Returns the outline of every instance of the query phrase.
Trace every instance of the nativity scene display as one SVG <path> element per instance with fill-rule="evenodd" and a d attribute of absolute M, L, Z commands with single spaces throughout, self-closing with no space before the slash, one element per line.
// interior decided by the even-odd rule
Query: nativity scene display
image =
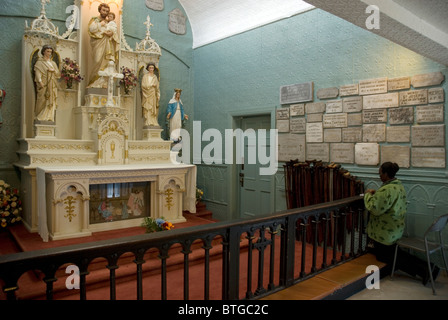
<path fill-rule="evenodd" d="M 119 183 L 92 185 L 90 187 L 90 223 L 100 223 L 139 218 L 149 217 L 150 209 L 150 184 L 147 182 L 140 182 L 138 183 Z"/>

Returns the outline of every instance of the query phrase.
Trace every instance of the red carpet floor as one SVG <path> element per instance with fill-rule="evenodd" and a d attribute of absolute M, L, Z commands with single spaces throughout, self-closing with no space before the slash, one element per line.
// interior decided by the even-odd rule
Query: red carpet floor
<path fill-rule="evenodd" d="M 11 233 L 16 240 L 17 244 L 12 241 L 4 233 L 0 234 L 0 241 L 4 244 L 0 248 L 0 254 L 6 254 L 21 251 L 26 251 L 108 239 L 145 233 L 145 229 L 140 227 L 96 233 L 91 236 L 76 239 L 42 242 L 38 234 L 28 232 L 22 225 L 11 227 Z M 135 300 L 137 296 L 136 273 L 136 266 L 133 262 L 134 256 L 130 253 L 122 256 L 119 261 L 119 267 L 116 271 L 116 296 L 118 300 Z M 148 300 L 161 300 L 161 286 L 160 263 L 157 250 L 153 249 L 146 253 L 143 268 L 143 299 Z M 108 262 L 104 259 L 96 259 L 89 267 L 89 275 L 87 275 L 87 300 L 109 300 L 109 270 L 105 267 Z M 184 256 L 181 252 L 180 246 L 173 246 L 170 250 L 168 261 L 167 292 L 169 300 L 183 300 L 184 273 L 183 266 Z M 189 277 L 190 281 L 189 298 L 193 300 L 204 300 L 204 251 L 201 243 L 197 243 L 189 256 L 190 261 Z M 216 238 L 210 251 L 210 300 L 220 300 L 222 296 L 222 267 L 221 252 L 222 248 L 220 240 Z M 19 299 L 45 299 L 45 285 L 42 280 L 43 275 L 37 271 L 24 274 L 19 280 L 19 289 L 16 293 Z M 67 290 L 65 284 L 68 274 L 64 274 L 66 266 L 62 266 L 56 275 L 58 279 L 54 284 L 54 298 L 64 300 L 79 299 L 79 290 Z M 245 298 L 247 289 L 248 246 L 244 237 L 242 236 L 240 262 L 240 298 Z M 258 285 L 258 251 L 253 249 L 252 282 L 250 292 L 254 293 Z M 186 214 L 187 222 L 175 225 L 177 229 L 202 224 L 214 222 L 197 217 L 191 214 Z M 296 242 L 295 265 L 295 277 L 298 277 L 301 270 L 301 242 Z M 278 286 L 279 272 L 280 240 L 276 244 L 276 255 L 274 267 L 275 272 L 274 284 Z M 264 255 L 265 267 L 263 275 L 263 287 L 267 288 L 269 280 L 269 250 Z M 307 261 L 305 270 L 307 274 L 311 271 L 312 249 L 309 245 L 306 250 Z M 318 249 L 317 267 L 322 264 L 322 252 Z M 6 299 L 1 291 L 0 300 Z M 330 264 L 331 256 L 330 251 L 327 263 Z"/>

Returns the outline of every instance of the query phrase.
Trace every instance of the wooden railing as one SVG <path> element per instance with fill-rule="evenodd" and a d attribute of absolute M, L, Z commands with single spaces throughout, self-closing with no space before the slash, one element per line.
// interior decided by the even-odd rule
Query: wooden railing
<path fill-rule="evenodd" d="M 358 196 L 327 203 L 289 210 L 271 215 L 250 219 L 221 222 L 187 228 L 69 246 L 0 256 L 0 281 L 8 299 L 12 300 L 17 299 L 18 279 L 27 272 L 40 273 L 39 278 L 46 284 L 46 299 L 57 299 L 53 286 L 61 272 L 61 267 L 69 264 L 76 265 L 79 269 L 79 299 L 87 299 L 89 267 L 95 259 L 101 258 L 108 262 L 105 267 L 109 270 L 109 299 L 116 300 L 118 290 L 116 271 L 120 267 L 119 259 L 126 255 L 131 255 L 133 260 L 129 262 L 135 264 L 136 299 L 170 299 L 171 286 L 167 285 L 170 273 L 169 262 L 176 254 L 183 256 L 183 299 L 253 299 L 257 299 L 311 277 L 327 269 L 365 253 L 364 214 L 364 204 L 361 196 Z M 160 278 L 156 297 L 154 290 L 150 292 L 145 291 L 145 264 L 151 262 L 157 266 Z M 191 282 L 192 266 L 201 265 L 200 281 Z M 202 292 L 200 298 L 189 296 L 193 286 L 197 292 L 198 282 Z M 193 252 L 200 252 L 200 258 L 192 260 Z M 216 258 L 220 258 L 219 268 L 216 268 Z M 220 291 L 217 298 L 216 287 Z M 28 288 L 19 288 L 21 292 Z M 215 266 L 211 268 L 212 259 Z"/>

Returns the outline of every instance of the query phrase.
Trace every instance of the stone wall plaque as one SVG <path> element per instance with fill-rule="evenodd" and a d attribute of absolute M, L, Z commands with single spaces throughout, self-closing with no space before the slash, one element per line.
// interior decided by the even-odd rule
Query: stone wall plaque
<path fill-rule="evenodd" d="M 329 99 L 336 98 L 339 94 L 339 89 L 336 87 L 331 87 L 333 88 L 328 88 L 318 89 L 316 93 L 317 98 L 320 99 Z"/>
<path fill-rule="evenodd" d="M 305 114 L 305 105 L 303 104 L 295 104 L 290 106 L 290 115 L 291 117 L 296 116 L 304 116 Z"/>
<path fill-rule="evenodd" d="M 389 108 L 398 107 L 399 103 L 399 97 L 398 92 L 394 93 L 391 93 L 374 95 L 366 96 L 363 97 L 363 109 L 378 109 Z"/>
<path fill-rule="evenodd" d="M 313 100 L 314 93 L 313 86 L 313 82 L 305 82 L 307 83 L 296 84 L 284 86 L 280 87 L 280 104 L 288 104 L 305 102 Z"/>
<path fill-rule="evenodd" d="M 428 89 L 428 103 L 439 103 L 444 102 L 444 89 L 442 88 L 430 88 L 432 89 Z"/>
<path fill-rule="evenodd" d="M 363 122 L 366 123 L 383 123 L 387 122 L 387 109 L 372 109 L 370 110 L 363 110 Z"/>
<path fill-rule="evenodd" d="M 323 113 L 310 113 L 312 114 L 307 114 L 307 122 L 322 122 L 323 117 Z"/>
<path fill-rule="evenodd" d="M 280 109 L 276 109 L 276 119 L 279 120 L 284 120 L 289 119 L 290 116 L 290 112 L 289 108 L 278 108 Z"/>
<path fill-rule="evenodd" d="M 293 134 L 278 134 L 278 161 L 288 161 L 297 159 L 302 162 L 305 161 L 306 144 L 305 143 L 305 135 L 301 134 Z"/>
<path fill-rule="evenodd" d="M 423 125 L 421 126 L 412 126 L 412 130 L 411 134 L 412 138 L 412 146 L 415 147 L 427 146 L 436 147 L 445 147 L 445 125 Z"/>
<path fill-rule="evenodd" d="M 358 95 L 359 93 L 359 88 L 358 84 L 353 84 L 351 85 L 345 85 L 340 87 L 339 90 L 339 94 L 341 97 L 345 96 Z"/>
<path fill-rule="evenodd" d="M 400 124 L 413 124 L 414 120 L 414 108 L 412 107 L 400 107 L 402 108 L 397 108 L 389 109 L 389 124 L 393 125 Z"/>
<path fill-rule="evenodd" d="M 183 35 L 186 34 L 186 18 L 182 11 L 178 8 L 176 8 L 170 12 L 169 15 L 168 27 L 171 32 L 179 35 Z"/>
<path fill-rule="evenodd" d="M 322 122 L 317 122 L 315 123 L 307 123 L 306 126 L 306 142 L 308 143 L 319 142 L 323 142 L 323 131 Z"/>
<path fill-rule="evenodd" d="M 336 163 L 348 163 L 353 164 L 355 160 L 355 147 L 354 143 L 332 143 L 330 146 L 330 161 Z"/>
<path fill-rule="evenodd" d="M 425 167 L 442 168 L 446 168 L 446 152 L 445 148 L 411 148 L 411 165 L 414 167 Z"/>
<path fill-rule="evenodd" d="M 407 89 L 410 89 L 410 77 L 398 77 L 400 78 L 396 78 L 388 79 L 388 90 L 391 91 Z"/>
<path fill-rule="evenodd" d="M 327 143 L 308 143 L 306 146 L 306 160 L 320 160 L 324 162 L 329 162 L 329 144 Z"/>
<path fill-rule="evenodd" d="M 287 120 L 277 120 L 276 127 L 277 128 L 279 133 L 286 133 L 290 131 L 290 121 L 289 119 Z"/>
<path fill-rule="evenodd" d="M 326 108 L 325 102 L 316 102 L 314 103 L 306 103 L 305 106 L 305 110 L 307 114 L 310 113 L 321 113 L 325 112 L 325 108 Z"/>
<path fill-rule="evenodd" d="M 355 163 L 359 165 L 373 165 L 375 166 L 379 164 L 379 144 L 375 143 L 356 143 L 355 146 Z"/>
<path fill-rule="evenodd" d="M 428 102 L 428 90 L 426 89 L 422 89 L 418 90 L 415 90 L 399 92 L 399 105 L 402 106 L 409 106 L 427 104 Z"/>
<path fill-rule="evenodd" d="M 326 103 L 326 113 L 340 113 L 343 111 L 342 102 L 344 101 L 340 100 L 331 100 Z"/>
<path fill-rule="evenodd" d="M 388 142 L 410 142 L 411 132 L 410 126 L 389 126 L 387 127 L 386 140 Z"/>
<path fill-rule="evenodd" d="M 348 122 L 348 126 L 361 126 L 362 124 L 362 113 L 348 113 L 347 116 Z"/>
<path fill-rule="evenodd" d="M 387 93 L 388 87 L 388 82 L 386 77 L 381 78 L 371 79 L 370 79 L 359 81 L 359 94 L 362 95 L 378 94 L 383 93 Z"/>
<path fill-rule="evenodd" d="M 306 122 L 305 118 L 291 118 L 290 121 L 290 132 L 293 133 L 301 133 L 305 134 L 306 132 Z"/>
<path fill-rule="evenodd" d="M 416 122 L 419 123 L 444 122 L 444 106 L 443 104 L 439 104 L 437 105 L 417 106 L 416 109 Z"/>
<path fill-rule="evenodd" d="M 347 113 L 340 113 L 336 114 L 324 114 L 323 119 L 323 127 L 326 128 L 338 128 L 347 127 L 348 125 L 347 117 Z"/>
<path fill-rule="evenodd" d="M 342 128 L 342 140 L 344 143 L 347 142 L 362 142 L 362 127 L 357 127 L 349 128 L 351 127 L 347 128 Z"/>
<path fill-rule="evenodd" d="M 440 72 L 434 72 L 432 73 L 422 74 L 416 75 L 411 77 L 411 83 L 414 88 L 430 86 L 436 85 L 440 85 L 443 81 L 444 79 L 444 75 Z"/>
<path fill-rule="evenodd" d="M 163 11 L 164 7 L 164 0 L 145 0 L 147 8 L 157 11 Z"/>
<path fill-rule="evenodd" d="M 363 142 L 384 142 L 386 139 L 386 125 L 384 124 L 364 124 L 363 127 Z"/>
<path fill-rule="evenodd" d="M 359 96 L 355 96 L 353 97 L 343 98 L 343 112 L 351 113 L 354 112 L 361 112 L 363 108 L 363 97 Z"/>
<path fill-rule="evenodd" d="M 388 162 L 386 161 L 394 162 L 398 164 L 400 168 L 409 168 L 410 166 L 410 147 L 408 146 L 401 146 L 393 145 L 391 146 L 381 146 L 381 163 Z"/>
<path fill-rule="evenodd" d="M 342 141 L 342 137 L 341 128 L 336 128 L 332 129 L 324 129 L 324 142 L 335 143 L 341 142 Z"/>

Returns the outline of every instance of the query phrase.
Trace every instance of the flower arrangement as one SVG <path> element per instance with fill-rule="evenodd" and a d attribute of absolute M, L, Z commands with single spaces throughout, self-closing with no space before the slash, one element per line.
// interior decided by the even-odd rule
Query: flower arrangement
<path fill-rule="evenodd" d="M 62 60 L 63 64 L 61 73 L 61 77 L 66 80 L 67 87 L 68 89 L 72 88 L 73 84 L 73 81 L 79 82 L 83 79 L 80 74 L 80 69 L 78 64 L 74 61 L 67 57 Z"/>
<path fill-rule="evenodd" d="M 145 217 L 141 227 L 146 227 L 146 233 L 149 233 L 161 231 L 170 230 L 174 228 L 174 225 L 170 222 L 166 221 L 163 217 L 161 218 L 154 219 L 150 217 Z"/>
<path fill-rule="evenodd" d="M 133 72 L 133 70 L 126 67 L 121 67 L 121 71 L 124 77 L 120 80 L 120 84 L 122 84 L 124 89 L 125 94 L 129 94 L 132 88 L 133 89 L 137 84 L 137 78 Z"/>
<path fill-rule="evenodd" d="M 12 188 L 6 183 L 2 180 L 0 180 L 0 228 L 4 228 L 21 220 L 21 216 L 20 216 L 22 209 L 21 205 L 22 205 L 21 201 L 19 197 L 19 193 L 18 189 Z"/>
<path fill-rule="evenodd" d="M 200 202 L 201 201 L 204 194 L 204 193 L 201 189 L 197 188 L 196 189 L 196 204 Z"/>

